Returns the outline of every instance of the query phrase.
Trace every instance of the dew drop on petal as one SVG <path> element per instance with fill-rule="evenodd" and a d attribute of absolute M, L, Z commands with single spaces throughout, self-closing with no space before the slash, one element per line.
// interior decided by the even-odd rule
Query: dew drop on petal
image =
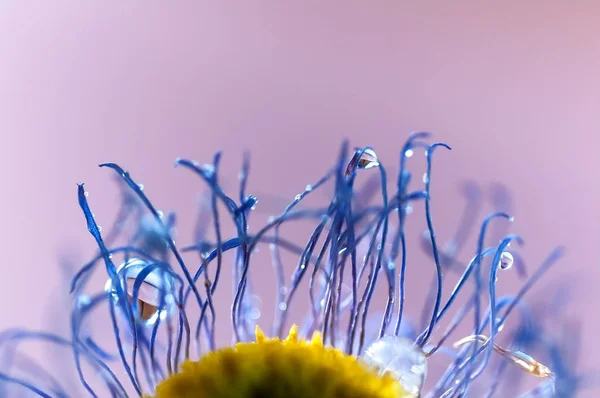
<path fill-rule="evenodd" d="M 427 372 L 427 364 L 425 355 L 421 349 L 415 345 L 413 341 L 402 337 L 394 336 L 384 336 L 371 344 L 365 351 L 361 358 L 364 363 L 378 370 L 379 374 L 388 373 L 400 382 L 402 386 L 411 396 L 416 397 L 420 396 L 421 391 Z"/>
<path fill-rule="evenodd" d="M 405 157 L 409 158 L 413 156 L 414 155 L 414 151 L 411 149 L 409 149 L 405 151 Z"/>

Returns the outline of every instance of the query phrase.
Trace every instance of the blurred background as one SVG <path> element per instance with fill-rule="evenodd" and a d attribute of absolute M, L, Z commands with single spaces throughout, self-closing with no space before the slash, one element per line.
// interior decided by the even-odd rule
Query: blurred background
<path fill-rule="evenodd" d="M 440 236 L 449 236 L 459 220 L 464 202 L 457 185 L 466 178 L 478 181 L 485 188 L 500 183 L 510 188 L 515 230 L 527 239 L 522 253 L 532 270 L 556 245 L 565 245 L 569 252 L 534 290 L 531 297 L 549 297 L 562 286 L 568 286 L 567 317 L 581 320 L 583 353 L 578 364 L 582 371 L 599 368 L 599 265 L 595 253 L 600 239 L 600 200 L 598 140 L 600 92 L 600 5 L 593 1 L 509 1 L 492 4 L 467 0 L 452 3 L 392 1 L 296 2 L 255 1 L 241 2 L 89 2 L 67 1 L 24 3 L 4 0 L 0 5 L 0 149 L 1 207 L 5 212 L 0 228 L 3 282 L 0 328 L 21 325 L 38 328 L 57 322 L 47 311 L 62 308 L 67 296 L 62 258 L 78 266 L 96 251 L 77 203 L 75 183 L 86 182 L 90 203 L 101 225 L 111 226 L 120 199 L 110 171 L 97 168 L 98 162 L 115 161 L 129 170 L 160 209 L 179 211 L 177 243 L 191 244 L 198 197 L 205 186 L 188 172 L 173 168 L 174 159 L 181 156 L 209 163 L 215 151 L 223 150 L 223 185 L 234 190 L 244 150 L 253 156 L 249 192 L 266 198 L 257 206 L 264 217 L 278 213 L 306 184 L 316 181 L 334 162 L 343 139 L 355 146 L 371 145 L 394 176 L 400 149 L 409 132 L 425 129 L 454 149 L 436 156 L 434 212 Z M 464 257 L 476 249 L 473 239 Z M 597 396 L 590 389 L 579 396 Z"/>

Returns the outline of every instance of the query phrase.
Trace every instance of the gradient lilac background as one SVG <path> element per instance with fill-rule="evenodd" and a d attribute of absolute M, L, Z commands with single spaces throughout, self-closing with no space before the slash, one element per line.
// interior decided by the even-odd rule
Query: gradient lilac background
<path fill-rule="evenodd" d="M 178 155 L 209 162 L 215 150 L 224 150 L 223 171 L 234 182 L 243 149 L 253 154 L 251 192 L 272 192 L 289 199 L 329 167 L 342 139 L 349 138 L 354 145 L 371 145 L 392 168 L 404 139 L 412 130 L 429 130 L 455 150 L 439 155 L 436 182 L 438 191 L 437 220 L 441 233 L 450 233 L 463 203 L 454 186 L 466 176 L 482 182 L 499 181 L 511 186 L 515 203 L 516 229 L 526 237 L 525 255 L 533 267 L 557 244 L 568 245 L 568 255 L 545 281 L 546 286 L 571 279 L 577 288 L 569 312 L 591 315 L 584 320 L 585 370 L 600 366 L 598 306 L 600 280 L 597 260 L 599 209 L 598 107 L 600 103 L 600 6 L 596 2 L 514 1 L 483 5 L 476 1 L 422 3 L 413 2 L 254 2 L 168 2 L 47 1 L 25 6 L 19 1 L 0 3 L 0 126 L 3 138 L 0 160 L 3 189 L 0 205 L 4 212 L 0 243 L 4 281 L 0 296 L 3 304 L 1 328 L 16 325 L 47 326 L 46 301 L 54 297 L 62 277 L 57 254 L 79 252 L 78 262 L 88 258 L 95 249 L 77 205 L 75 183 L 85 181 L 95 213 L 109 226 L 117 203 L 111 174 L 96 167 L 99 162 L 116 161 L 127 167 L 161 208 L 186 210 L 191 217 L 179 219 L 183 242 L 189 243 L 195 201 L 200 185 L 185 172 L 170 167 Z"/>

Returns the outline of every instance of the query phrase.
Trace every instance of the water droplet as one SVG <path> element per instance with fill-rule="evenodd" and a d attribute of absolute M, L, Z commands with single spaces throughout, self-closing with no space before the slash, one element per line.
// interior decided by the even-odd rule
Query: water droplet
<path fill-rule="evenodd" d="M 213 165 L 211 164 L 206 164 L 202 166 L 203 170 L 208 177 L 212 177 L 215 171 L 215 169 Z"/>
<path fill-rule="evenodd" d="M 87 191 L 85 191 L 84 194 L 85 197 L 88 197 L 89 196 L 89 192 Z"/>
<path fill-rule="evenodd" d="M 369 346 L 361 357 L 361 360 L 368 365 L 378 370 L 381 375 L 388 373 L 393 377 L 397 379 L 405 390 L 414 397 L 419 397 L 427 372 L 427 363 L 425 355 L 421 349 L 410 340 L 402 337 L 392 336 L 385 336 L 374 342 Z"/>
<path fill-rule="evenodd" d="M 500 332 L 503 330 L 505 323 L 501 322 L 501 318 L 496 318 L 496 323 L 498 327 L 497 331 Z"/>
<path fill-rule="evenodd" d="M 76 303 L 79 308 L 84 307 L 90 304 L 91 302 L 91 300 L 89 296 L 84 294 L 80 294 L 82 295 L 78 295 L 76 299 Z"/>
<path fill-rule="evenodd" d="M 409 149 L 405 151 L 405 157 L 409 158 L 413 156 L 414 155 L 414 151 L 411 149 Z"/>
<path fill-rule="evenodd" d="M 173 278 L 168 274 L 164 273 L 159 269 L 155 268 L 147 275 L 146 275 L 137 292 L 137 312 L 136 317 L 142 322 L 147 325 L 153 325 L 159 319 L 165 319 L 167 315 L 171 314 L 175 309 L 173 295 L 174 283 Z M 133 299 L 133 290 L 136 279 L 141 272 L 148 266 L 147 262 L 141 259 L 133 258 L 122 264 L 118 267 L 117 272 L 121 280 L 125 279 L 127 286 L 123 285 L 123 290 L 126 287 L 129 302 L 131 303 Z M 108 292 L 115 292 L 111 279 L 106 282 L 105 289 Z M 164 305 L 161 309 L 161 297 L 164 297 Z"/>
<path fill-rule="evenodd" d="M 160 210 L 158 210 L 157 213 L 159 217 L 160 218 L 162 219 L 164 215 L 164 213 Z"/>
<path fill-rule="evenodd" d="M 295 201 L 300 201 L 302 198 L 303 197 L 299 194 L 295 196 Z"/>
<path fill-rule="evenodd" d="M 300 267 L 300 269 L 304 270 L 306 268 L 306 264 L 301 264 Z"/>
<path fill-rule="evenodd" d="M 358 168 L 363 169 L 367 169 L 380 166 L 379 165 L 379 164 L 377 156 L 373 149 L 368 148 L 364 150 L 362 154 L 358 160 Z"/>
<path fill-rule="evenodd" d="M 509 269 L 513 266 L 514 262 L 514 258 L 512 254 L 509 252 L 504 251 L 501 255 L 501 257 L 498 265 L 501 270 L 505 270 Z"/>
<path fill-rule="evenodd" d="M 312 185 L 308 184 L 307 186 L 306 184 L 305 191 L 309 192 L 312 191 L 313 188 Z"/>
<path fill-rule="evenodd" d="M 410 205 L 406 205 L 404 211 L 405 209 L 405 214 L 409 215 L 410 214 L 413 212 L 413 207 Z"/>
<path fill-rule="evenodd" d="M 260 318 L 261 314 L 260 310 L 256 309 L 258 308 L 252 308 L 249 313 L 249 317 L 254 320 L 258 320 Z"/>
<path fill-rule="evenodd" d="M 276 219 L 275 216 L 269 216 L 268 219 L 268 223 L 273 223 L 275 220 Z"/>
<path fill-rule="evenodd" d="M 281 311 L 285 311 L 287 308 L 287 304 L 285 302 L 281 302 L 278 306 L 279 310 Z"/>
<path fill-rule="evenodd" d="M 347 178 L 357 169 L 367 169 L 380 166 L 376 154 L 373 149 L 367 148 L 362 149 L 358 149 L 355 151 L 346 168 L 345 174 Z"/>
<path fill-rule="evenodd" d="M 102 226 L 98 225 L 97 227 L 99 232 L 103 231 L 102 230 Z"/>
<path fill-rule="evenodd" d="M 429 180 L 429 177 L 427 173 L 424 173 L 422 179 L 423 183 L 427 184 Z"/>
<path fill-rule="evenodd" d="M 243 180 L 245 177 L 245 173 L 244 173 L 240 171 L 238 174 L 238 178 L 239 180 Z"/>
<path fill-rule="evenodd" d="M 144 184 L 140 183 L 139 185 L 138 183 L 138 187 L 142 192 L 144 189 Z"/>

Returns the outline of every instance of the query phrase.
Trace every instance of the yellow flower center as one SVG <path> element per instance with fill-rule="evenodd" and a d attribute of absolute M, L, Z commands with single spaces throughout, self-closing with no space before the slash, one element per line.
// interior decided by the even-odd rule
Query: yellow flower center
<path fill-rule="evenodd" d="M 320 334 L 315 333 L 311 342 L 298 339 L 298 329 L 294 324 L 285 340 L 265 338 L 263 332 L 257 326 L 255 343 L 238 343 L 232 348 L 225 348 L 207 354 L 198 361 L 187 361 L 182 364 L 181 371 L 164 380 L 157 386 L 155 398 L 320 398 L 400 398 L 409 396 L 395 379 L 388 375 L 380 376 L 353 357 L 345 354 L 339 350 L 323 346 Z"/>

